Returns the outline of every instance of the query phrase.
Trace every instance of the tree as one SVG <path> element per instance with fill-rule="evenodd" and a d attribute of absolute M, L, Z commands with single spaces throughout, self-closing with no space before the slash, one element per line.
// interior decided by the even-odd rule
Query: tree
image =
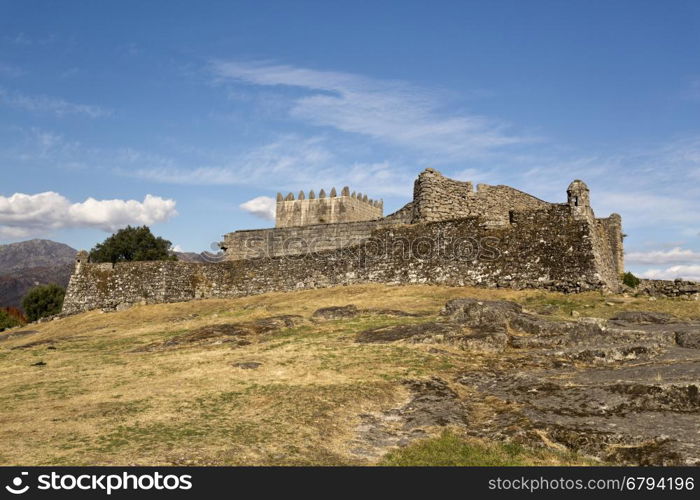
<path fill-rule="evenodd" d="M 109 262 L 113 263 L 126 261 L 177 260 L 177 257 L 171 254 L 171 242 L 160 237 L 154 236 L 146 225 L 139 227 L 127 226 L 95 246 L 90 253 L 90 262 Z"/>
<path fill-rule="evenodd" d="M 22 306 L 26 314 L 29 321 L 35 321 L 41 318 L 54 315 L 60 313 L 63 303 L 65 292 L 63 288 L 55 284 L 48 284 L 35 287 L 29 291 L 22 301 Z"/>

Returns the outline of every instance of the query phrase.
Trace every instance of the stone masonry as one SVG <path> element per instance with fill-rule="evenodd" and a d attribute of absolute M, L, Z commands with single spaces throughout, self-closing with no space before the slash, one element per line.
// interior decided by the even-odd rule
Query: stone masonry
<path fill-rule="evenodd" d="M 605 289 L 618 292 L 623 268 L 623 251 L 621 217 L 615 214 L 603 219 L 596 218 L 590 205 L 588 188 L 582 181 L 575 181 L 568 187 L 566 203 L 549 203 L 507 186 L 479 185 L 475 191 L 472 184 L 445 178 L 437 171 L 429 169 L 420 174 L 414 185 L 414 199 L 395 213 L 381 218 L 381 203 L 366 203 L 379 211 L 360 215 L 366 220 L 346 220 L 351 216 L 339 208 L 345 203 L 364 202 L 365 196 L 348 196 L 346 188 L 341 195 L 318 199 L 334 200 L 335 206 L 329 213 L 346 222 L 318 223 L 318 216 L 309 217 L 308 212 L 322 213 L 322 208 L 287 208 L 303 199 L 278 201 L 278 228 L 241 231 L 226 234 L 221 246 L 225 249 L 227 260 L 215 263 L 161 262 L 89 263 L 86 252 L 80 252 L 65 298 L 63 312 L 69 314 L 92 309 L 112 310 L 138 303 L 173 302 L 204 298 L 224 298 L 263 293 L 363 283 L 408 284 L 413 283 L 516 288 L 538 288 L 568 292 Z"/>
<path fill-rule="evenodd" d="M 349 187 L 344 187 L 338 197 L 335 187 L 331 189 L 328 197 L 322 188 L 317 198 L 313 190 L 309 192 L 308 199 L 302 190 L 296 199 L 291 192 L 284 198 L 281 193 L 277 193 L 276 214 L 276 227 L 281 228 L 319 224 L 332 224 L 371 220 L 381 218 L 383 213 L 383 202 L 370 199 L 361 193 L 350 193 Z"/>

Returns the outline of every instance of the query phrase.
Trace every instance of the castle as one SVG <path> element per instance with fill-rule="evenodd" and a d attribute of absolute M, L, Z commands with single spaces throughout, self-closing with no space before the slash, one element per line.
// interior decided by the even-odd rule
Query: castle
<path fill-rule="evenodd" d="M 162 261 L 101 264 L 88 262 L 86 251 L 80 253 L 65 297 L 63 312 L 68 314 L 91 309 L 115 309 L 137 303 L 175 302 L 200 298 L 233 297 L 269 292 L 372 282 L 391 284 L 417 283 L 518 288 L 537 288 L 574 292 L 589 290 L 619 290 L 624 265 L 621 217 L 617 214 L 597 219 L 590 205 L 589 188 L 579 179 L 569 185 L 564 203 L 550 203 L 508 186 L 477 184 L 450 179 L 433 169 L 426 169 L 415 179 L 413 200 L 391 215 L 383 216 L 383 203 L 343 188 L 339 195 L 334 187 L 328 195 L 323 191 L 277 196 L 275 228 L 237 231 L 225 235 L 220 245 L 224 252 L 224 262 L 198 263 Z"/>
<path fill-rule="evenodd" d="M 370 238 L 376 229 L 384 227 L 437 222 L 477 217 L 484 228 L 509 228 L 518 217 L 528 212 L 543 211 L 555 217 L 549 221 L 555 234 L 558 225 L 565 226 L 567 218 L 586 222 L 597 257 L 602 280 L 613 289 L 624 267 L 621 216 L 614 214 L 607 218 L 596 218 L 590 204 L 589 188 L 583 181 L 575 180 L 567 188 L 567 202 L 562 204 L 549 203 L 509 186 L 478 184 L 475 190 L 472 182 L 463 182 L 447 178 L 434 169 L 427 169 L 419 175 L 414 184 L 413 200 L 391 215 L 383 217 L 383 202 L 369 199 L 365 195 L 353 193 L 346 186 L 338 197 L 334 187 L 327 198 L 322 188 L 318 199 L 311 190 L 308 197 L 301 191 L 296 199 L 291 192 L 285 197 L 279 192 L 277 196 L 275 228 L 238 231 L 226 234 L 220 245 L 229 260 L 297 255 L 311 251 L 329 250 L 357 245 Z"/>

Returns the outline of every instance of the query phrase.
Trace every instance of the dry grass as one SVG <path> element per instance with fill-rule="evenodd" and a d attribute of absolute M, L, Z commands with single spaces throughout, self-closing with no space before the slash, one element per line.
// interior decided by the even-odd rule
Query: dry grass
<path fill-rule="evenodd" d="M 429 346 L 355 344 L 354 334 L 372 326 L 431 320 L 448 299 L 465 296 L 516 300 L 533 307 L 560 299 L 594 303 L 590 311 L 607 310 L 602 297 L 590 295 L 571 298 L 555 294 L 427 286 L 396 286 L 367 285 L 264 295 L 230 300 L 212 300 L 145 306 L 112 313 L 91 312 L 23 328 L 37 333 L 0 342 L 0 465 L 53 465 L 286 464 L 358 464 L 348 449 L 361 413 L 385 409 L 405 402 L 407 395 L 399 380 L 437 375 L 449 380 L 460 370 L 460 363 L 478 363 L 478 357 L 442 356 L 429 352 Z M 208 325 L 245 321 L 280 314 L 298 314 L 308 318 L 316 308 L 351 303 L 363 308 L 390 308 L 429 314 L 418 318 L 367 316 L 344 321 L 313 322 L 267 335 L 244 347 L 234 347 L 227 343 L 184 346 L 156 352 L 133 352 L 136 348 Z M 263 363 L 258 369 L 245 370 L 231 365 L 249 360 Z M 671 307 L 658 300 L 655 311 Z"/>

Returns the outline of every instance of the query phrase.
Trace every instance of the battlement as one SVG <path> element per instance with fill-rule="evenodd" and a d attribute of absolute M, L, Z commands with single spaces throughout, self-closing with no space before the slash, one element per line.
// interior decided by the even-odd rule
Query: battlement
<path fill-rule="evenodd" d="M 276 214 L 276 227 L 281 228 L 313 225 L 376 220 L 383 217 L 383 201 L 370 199 L 366 194 L 351 192 L 347 186 L 341 190 L 339 197 L 334 186 L 328 196 L 324 189 L 320 189 L 318 198 L 313 190 L 308 191 L 308 196 L 301 190 L 295 200 L 294 193 L 289 193 L 285 198 L 281 193 L 277 193 Z"/>

